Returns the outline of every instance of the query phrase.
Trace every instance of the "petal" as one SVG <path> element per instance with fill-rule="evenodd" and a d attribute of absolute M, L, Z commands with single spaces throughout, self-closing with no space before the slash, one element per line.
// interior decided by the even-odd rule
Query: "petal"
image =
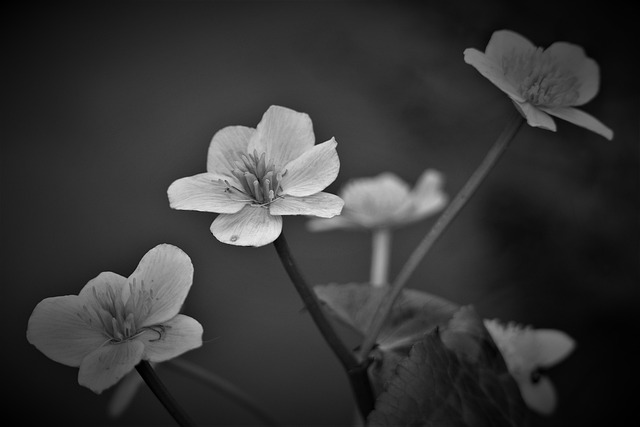
<path fill-rule="evenodd" d="M 261 207 L 247 206 L 236 214 L 220 214 L 213 222 L 210 229 L 214 236 L 220 241 L 224 243 L 241 246 L 263 246 L 272 242 L 280 235 L 282 228 L 282 216 L 271 216 L 268 209 Z"/>
<path fill-rule="evenodd" d="M 298 112 L 284 107 L 276 106 L 271 106 L 264 114 L 249 142 L 248 150 L 251 154 L 255 150 L 259 153 L 266 153 L 266 158 L 275 164 L 278 169 L 314 146 L 315 140 L 311 119 L 307 114 Z"/>
<path fill-rule="evenodd" d="M 200 323 L 191 317 L 180 314 L 167 322 L 163 323 L 164 331 L 161 333 L 148 328 L 143 334 L 138 337 L 145 345 L 145 350 L 142 358 L 151 362 L 161 362 L 178 356 L 190 350 L 200 347 L 202 343 L 203 328 Z"/>
<path fill-rule="evenodd" d="M 420 177 L 410 196 L 415 207 L 413 215 L 416 219 L 420 219 L 432 214 L 442 209 L 447 204 L 447 195 L 442 191 L 443 181 L 443 175 L 439 172 L 432 169 L 427 169 Z"/>
<path fill-rule="evenodd" d="M 127 278 L 112 272 L 101 272 L 99 275 L 89 281 L 80 291 L 79 296 L 85 300 L 85 304 L 96 304 L 94 293 L 96 291 L 99 293 L 105 292 L 110 286 L 113 290 L 126 288 Z"/>
<path fill-rule="evenodd" d="M 169 244 L 160 244 L 146 253 L 141 260 L 136 269 L 129 278 L 129 283 L 134 283 L 135 288 L 143 286 L 153 292 L 153 304 L 147 317 L 141 322 L 140 327 L 158 324 L 166 321 L 177 315 L 191 287 L 193 274 L 193 266 L 188 255 L 177 247 Z"/>
<path fill-rule="evenodd" d="M 579 97 L 572 105 L 582 105 L 594 98 L 598 92 L 600 79 L 599 68 L 598 64 L 592 59 L 587 57 L 582 47 L 577 45 L 565 42 L 556 42 L 550 46 L 547 50 L 563 68 L 577 77 L 579 84 Z"/>
<path fill-rule="evenodd" d="M 516 88 L 510 83 L 506 77 L 500 62 L 488 57 L 488 56 L 477 50 L 472 48 L 469 48 L 464 50 L 464 58 L 465 62 L 471 65 L 485 77 L 511 98 L 518 102 L 522 102 L 525 100 L 519 94 Z"/>
<path fill-rule="evenodd" d="M 78 377 L 79 384 L 86 387 L 99 394 L 106 389 L 114 385 L 134 368 L 141 360 L 144 349 L 144 345 L 141 341 L 135 340 L 131 340 L 116 344 L 106 344 L 97 350 L 85 357 L 80 366 Z"/>
<path fill-rule="evenodd" d="M 104 344 L 107 339 L 99 330 L 90 327 L 85 321 L 80 318 L 79 314 L 83 312 L 84 299 L 75 295 L 47 298 L 37 304 L 28 321 L 27 340 L 48 357 L 56 362 L 73 367 L 78 367 L 86 356 Z"/>
<path fill-rule="evenodd" d="M 331 218 L 313 218 L 308 221 L 307 226 L 308 230 L 313 232 L 334 230 L 335 229 L 347 229 L 362 228 L 361 226 L 353 221 L 347 217 L 343 215 L 339 215 Z"/>
<path fill-rule="evenodd" d="M 234 161 L 239 159 L 238 153 L 246 153 L 249 141 L 256 129 L 243 126 L 228 126 L 215 133 L 209 146 L 207 160 L 207 172 L 214 173 L 228 174 L 231 170 L 235 169 Z"/>
<path fill-rule="evenodd" d="M 545 113 L 545 112 L 540 109 L 527 102 L 521 103 L 513 102 L 516 107 L 526 119 L 528 124 L 533 127 L 539 127 L 548 130 L 552 131 L 556 131 L 556 126 L 554 121 L 552 117 Z"/>
<path fill-rule="evenodd" d="M 219 182 L 219 179 L 229 179 L 223 176 L 209 173 L 204 173 L 193 176 L 182 178 L 175 181 L 170 185 L 167 191 L 171 209 L 190 210 L 220 213 L 234 213 L 239 211 L 247 204 L 247 200 L 238 200 L 237 197 L 226 191 L 227 185 Z"/>
<path fill-rule="evenodd" d="M 519 383 L 521 393 L 524 401 L 529 408 L 543 415 L 550 415 L 555 410 L 557 399 L 554 386 L 548 378 L 543 376 L 535 384 L 528 381 Z"/>
<path fill-rule="evenodd" d="M 128 374 L 124 378 L 120 383 L 109 401 L 107 411 L 110 417 L 115 418 L 120 417 L 133 400 L 137 391 L 144 382 L 139 374 L 135 369 Z"/>
<path fill-rule="evenodd" d="M 549 329 L 535 329 L 536 343 L 538 350 L 538 356 L 537 365 L 544 367 L 548 367 L 557 364 L 568 356 L 575 348 L 575 341 L 568 335 L 562 331 Z"/>
<path fill-rule="evenodd" d="M 537 47 L 530 41 L 521 35 L 509 30 L 500 30 L 493 33 L 489 41 L 485 50 L 487 57 L 500 64 L 504 55 L 511 55 L 530 51 Z"/>
<path fill-rule="evenodd" d="M 591 115 L 575 108 L 569 107 L 557 107 L 559 108 L 548 109 L 544 109 L 545 112 L 559 118 L 589 130 L 604 137 L 609 140 L 612 140 L 614 135 L 612 130 Z"/>
<path fill-rule="evenodd" d="M 286 173 L 283 177 L 281 184 L 283 190 L 283 194 L 295 196 L 308 196 L 318 192 L 324 189 L 336 179 L 339 171 L 340 164 L 336 149 L 337 143 L 333 137 L 329 140 L 315 146 L 297 158 L 288 163 L 284 167 Z"/>
<path fill-rule="evenodd" d="M 269 208 L 271 215 L 311 215 L 326 218 L 330 218 L 339 215 L 344 205 L 344 201 L 339 197 L 329 193 L 321 192 L 305 197 L 292 197 L 288 196 L 278 200 L 271 204 Z"/>

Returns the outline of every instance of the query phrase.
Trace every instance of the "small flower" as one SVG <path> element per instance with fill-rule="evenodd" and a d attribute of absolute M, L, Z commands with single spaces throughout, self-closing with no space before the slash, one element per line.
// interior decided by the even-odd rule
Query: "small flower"
<path fill-rule="evenodd" d="M 256 129 L 242 126 L 229 126 L 217 132 L 213 137 L 208 151 L 207 172 L 177 180 L 167 189 L 171 208 L 219 213 L 211 226 L 211 232 L 220 242 L 242 246 L 262 246 L 272 242 L 280 235 L 282 228 L 282 215 L 310 215 L 329 218 L 340 213 L 344 202 L 338 197 L 321 191 L 336 179 L 339 169 L 339 161 L 334 137 L 316 146 L 311 120 L 308 115 L 278 106 L 271 106 L 264 114 Z"/>
<path fill-rule="evenodd" d="M 531 42 L 519 34 L 506 30 L 501 30 L 493 33 L 484 53 L 472 48 L 464 49 L 464 61 L 476 68 L 479 72 L 510 97 L 516 107 L 531 126 L 556 131 L 556 126 L 552 116 L 565 120 L 601 135 L 610 140 L 614 137 L 612 130 L 590 115 L 574 107 L 583 105 L 595 97 L 599 89 L 599 66 L 593 59 L 587 57 L 582 47 L 566 42 L 556 42 L 546 49 L 534 46 Z"/>
<path fill-rule="evenodd" d="M 103 272 L 86 284 L 79 294 L 47 298 L 36 306 L 28 322 L 27 340 L 54 361 L 73 367 L 79 367 L 78 382 L 96 393 L 100 393 L 115 384 L 141 361 L 160 362 L 173 358 L 202 345 L 202 326 L 195 319 L 178 313 L 192 284 L 193 267 L 189 258 L 183 251 L 173 245 L 161 244 L 147 252 L 134 272 L 127 278 L 111 272 Z"/>
<path fill-rule="evenodd" d="M 311 219 L 308 224 L 309 229 L 313 231 L 322 231 L 336 229 L 369 229 L 394 228 L 418 221 L 442 209 L 447 201 L 447 197 L 442 190 L 443 179 L 441 174 L 435 170 L 427 169 L 421 176 L 413 189 L 405 182 L 394 174 L 387 172 L 374 177 L 353 179 L 345 185 L 339 194 L 344 201 L 344 209 L 341 215 L 328 219 Z"/>
<path fill-rule="evenodd" d="M 551 414 L 555 409 L 557 400 L 555 389 L 550 381 L 541 371 L 558 363 L 567 357 L 575 349 L 575 341 L 562 331 L 547 329 L 534 329 L 509 322 L 506 326 L 495 320 L 484 319 L 484 323 L 504 358 L 509 371 L 518 384 L 525 403 L 533 410 L 545 415 Z"/>

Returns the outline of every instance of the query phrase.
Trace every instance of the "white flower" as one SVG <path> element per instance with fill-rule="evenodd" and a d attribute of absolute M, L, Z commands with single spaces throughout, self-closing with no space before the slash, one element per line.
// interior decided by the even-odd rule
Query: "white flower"
<path fill-rule="evenodd" d="M 485 319 L 484 323 L 501 353 L 507 365 L 509 371 L 518 384 L 523 398 L 528 407 L 535 411 L 545 415 L 551 414 L 555 409 L 557 402 L 555 389 L 549 378 L 539 371 L 541 369 L 548 368 L 564 360 L 575 349 L 575 341 L 564 332 L 551 329 L 534 329 L 511 323 L 504 325 L 498 321 Z"/>
<path fill-rule="evenodd" d="M 567 121 L 590 130 L 610 140 L 614 137 L 612 130 L 590 115 L 574 107 L 583 105 L 595 97 L 599 89 L 599 66 L 593 59 L 587 57 L 582 47 L 566 42 L 556 42 L 546 49 L 537 47 L 524 37 L 512 31 L 502 30 L 493 33 L 484 53 L 472 48 L 464 49 L 464 61 L 475 68 L 501 90 L 508 95 L 520 112 L 526 118 L 529 125 L 555 131 L 556 127 L 553 116 Z"/>
<path fill-rule="evenodd" d="M 311 120 L 308 115 L 278 106 L 271 106 L 264 114 L 256 129 L 242 126 L 230 126 L 222 129 L 214 135 L 209 148 L 206 173 L 180 179 L 172 183 L 168 190 L 170 205 L 174 209 L 202 211 L 219 213 L 211 226 L 211 232 L 221 242 L 243 246 L 262 246 L 274 241 L 282 233 L 282 215 L 310 215 L 329 218 L 342 212 L 343 201 L 337 196 L 321 191 L 336 179 L 339 169 L 339 161 L 334 137 L 316 146 Z"/>
<path fill-rule="evenodd" d="M 192 284 L 193 267 L 189 258 L 183 251 L 173 245 L 161 244 L 147 252 L 134 272 L 127 278 L 111 272 L 102 272 L 83 287 L 79 294 L 47 298 L 36 306 L 28 322 L 27 340 L 52 360 L 73 367 L 79 367 L 78 381 L 98 394 L 115 384 L 141 361 L 160 362 L 173 358 L 202 345 L 202 326 L 195 319 L 178 313 Z"/>
<path fill-rule="evenodd" d="M 328 219 L 313 219 L 308 222 L 309 229 L 313 231 L 322 231 L 341 228 L 346 229 L 369 229 L 394 228 L 418 221 L 437 212 L 443 208 L 447 201 L 447 197 L 442 190 L 443 177 L 440 173 L 431 169 L 424 171 L 413 189 L 405 182 L 394 174 L 386 172 L 375 177 L 354 179 L 348 182 L 339 193 L 340 197 L 344 200 L 344 208 L 341 215 Z"/>

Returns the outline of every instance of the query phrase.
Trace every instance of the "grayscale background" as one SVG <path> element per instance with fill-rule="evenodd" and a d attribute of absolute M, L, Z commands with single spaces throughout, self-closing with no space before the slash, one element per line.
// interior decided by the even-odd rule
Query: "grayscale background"
<path fill-rule="evenodd" d="M 195 267 L 194 284 L 183 310 L 204 324 L 204 346 L 184 356 L 235 383 L 271 411 L 283 425 L 349 425 L 355 408 L 344 372 L 305 312 L 272 247 L 242 248 L 220 244 L 208 231 L 215 214 L 170 210 L 165 192 L 173 180 L 205 171 L 208 144 L 214 132 L 228 125 L 256 126 L 268 105 L 277 104 L 310 114 L 318 143 L 335 136 L 341 161 L 340 175 L 327 191 L 337 192 L 348 179 L 391 171 L 412 184 L 426 167 L 445 173 L 447 194 L 456 194 L 501 131 L 513 107 L 507 97 L 462 60 L 465 47 L 484 49 L 493 31 L 510 28 L 543 47 L 562 40 L 580 44 L 601 66 L 601 92 L 583 108 L 616 131 L 613 142 L 561 120 L 555 133 L 525 126 L 490 176 L 410 280 L 409 287 L 428 291 L 462 304 L 473 304 L 481 315 L 566 331 L 578 341 L 576 353 L 549 373 L 559 393 L 559 411 L 550 418 L 530 414 L 530 426 L 613 426 L 635 415 L 638 357 L 631 350 L 638 335 L 639 273 L 639 124 L 636 26 L 628 24 L 631 10 L 611 3 L 476 1 L 451 0 L 421 4 L 416 2 L 262 1 L 255 2 L 167 1 L 18 3 L 6 14 L 1 179 L 3 413 L 21 425 L 174 425 L 173 420 L 145 386 L 120 420 L 108 419 L 105 409 L 114 389 L 97 395 L 77 384 L 77 370 L 49 360 L 25 339 L 27 321 L 36 303 L 47 297 L 77 293 L 87 281 L 106 270 L 129 276 L 144 253 L 161 242 L 177 245 L 190 255 Z M 355 232 L 309 233 L 302 217 L 285 217 L 285 233 L 304 274 L 314 284 L 366 281 L 369 272 L 369 235 Z M 224 397 L 166 368 L 157 372 L 200 425 L 253 425 L 257 419 Z M 431 218 L 396 232 L 390 273 L 395 274 L 435 219 Z M 341 328 L 350 344 L 358 338 Z"/>

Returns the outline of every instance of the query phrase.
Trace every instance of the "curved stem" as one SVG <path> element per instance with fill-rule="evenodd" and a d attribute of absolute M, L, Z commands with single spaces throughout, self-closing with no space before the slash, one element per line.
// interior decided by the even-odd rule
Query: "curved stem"
<path fill-rule="evenodd" d="M 400 294 L 408 279 L 425 255 L 470 198 L 504 152 L 524 122 L 524 118 L 515 110 L 514 117 L 507 125 L 476 170 L 451 202 L 446 208 L 431 229 L 419 244 L 409 258 L 398 275 L 380 304 L 377 310 L 371 325 L 363 341 L 359 355 L 361 359 L 365 359 L 373 347 L 383 325 L 390 312 L 395 301 Z"/>
<path fill-rule="evenodd" d="M 273 427 L 277 427 L 278 423 L 264 410 L 257 405 L 252 398 L 245 393 L 232 383 L 225 379 L 197 365 L 185 360 L 175 359 L 167 361 L 166 365 L 180 372 L 189 376 L 194 380 L 201 381 L 216 391 L 230 399 L 254 415 L 266 425 Z"/>
<path fill-rule="evenodd" d="M 367 374 L 367 365 L 360 363 L 352 352 L 347 348 L 339 337 L 323 312 L 320 302 L 315 293 L 309 286 L 295 263 L 286 240 L 283 231 L 273 243 L 283 265 L 300 296 L 305 306 L 323 337 L 340 361 L 348 375 L 352 389 L 359 409 L 365 419 L 374 406 L 373 392 Z"/>
<path fill-rule="evenodd" d="M 388 271 L 391 243 L 391 230 L 387 228 L 381 228 L 372 230 L 372 253 L 370 271 L 370 282 L 373 287 L 380 287 L 386 285 L 388 282 Z"/>
<path fill-rule="evenodd" d="M 136 367 L 138 372 L 152 391 L 179 425 L 183 427 L 187 427 L 196 426 L 196 425 L 169 392 L 165 386 L 160 380 L 156 373 L 148 361 L 142 360 Z"/>

